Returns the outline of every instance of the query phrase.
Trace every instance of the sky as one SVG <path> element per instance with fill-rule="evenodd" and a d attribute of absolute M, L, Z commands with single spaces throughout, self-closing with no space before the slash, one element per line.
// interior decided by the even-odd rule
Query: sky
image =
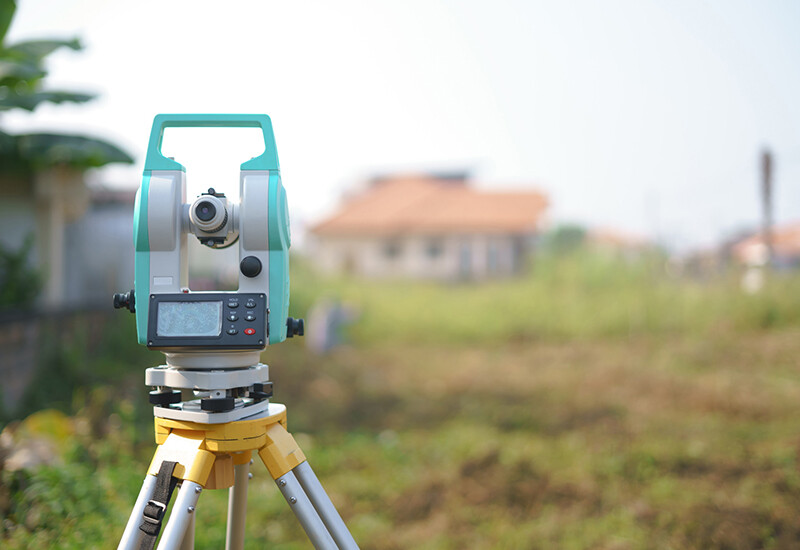
<path fill-rule="evenodd" d="M 112 140 L 136 157 L 136 165 L 108 167 L 90 176 L 94 184 L 133 189 L 139 185 L 149 132 L 154 114 L 199 112 L 266 113 L 271 116 L 295 232 L 333 211 L 345 193 L 373 174 L 403 171 L 470 169 L 477 186 L 495 190 L 535 188 L 550 197 L 549 224 L 574 223 L 619 230 L 652 239 L 679 250 L 705 246 L 759 223 L 759 155 L 766 146 L 774 153 L 776 218 L 779 223 L 800 220 L 800 5 L 793 1 L 512 1 L 300 2 L 240 1 L 221 4 L 182 0 L 122 2 L 107 0 L 20 0 L 8 40 L 80 36 L 84 52 L 60 51 L 50 57 L 48 87 L 98 93 L 100 99 L 85 105 L 44 106 L 33 113 L 4 114 L 3 125 L 13 131 L 58 130 L 80 132 Z M 236 194 L 239 164 L 260 152 L 256 130 L 174 130 L 165 135 L 164 152 L 186 165 L 190 195 L 212 186 Z"/>

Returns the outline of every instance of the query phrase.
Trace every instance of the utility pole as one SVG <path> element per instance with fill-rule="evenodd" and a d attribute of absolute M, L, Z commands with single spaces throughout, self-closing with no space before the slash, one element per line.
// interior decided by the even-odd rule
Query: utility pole
<path fill-rule="evenodd" d="M 763 148 L 761 155 L 761 169 L 762 183 L 761 187 L 763 214 L 762 237 L 766 252 L 766 268 L 771 267 L 773 259 L 773 243 L 772 226 L 773 222 L 772 201 L 772 183 L 773 163 L 772 154 L 768 148 Z"/>

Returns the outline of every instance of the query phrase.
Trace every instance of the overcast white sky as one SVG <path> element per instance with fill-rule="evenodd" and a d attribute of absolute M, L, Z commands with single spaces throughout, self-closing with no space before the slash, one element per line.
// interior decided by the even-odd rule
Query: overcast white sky
<path fill-rule="evenodd" d="M 96 176 L 99 181 L 116 186 L 138 187 L 152 117 L 161 112 L 265 112 L 272 117 L 290 210 L 296 220 L 311 222 L 335 207 L 342 191 L 370 173 L 410 168 L 472 168 L 477 181 L 490 188 L 538 187 L 552 198 L 551 219 L 614 227 L 659 239 L 679 248 L 704 244 L 758 220 L 758 153 L 764 145 L 775 151 L 777 220 L 800 220 L 800 2 L 789 1 L 578 1 L 572 2 L 478 1 L 216 2 L 140 0 L 136 2 L 20 0 L 10 39 L 80 36 L 87 49 L 79 53 L 64 51 L 51 57 L 49 87 L 94 91 L 101 99 L 87 105 L 42 107 L 33 115 L 8 115 L 3 122 L 13 130 L 71 129 L 112 139 L 138 158 L 135 166 L 108 168 Z M 211 130 L 193 134 L 177 130 L 165 139 L 165 151 L 187 166 L 187 174 L 194 191 L 210 185 L 232 191 L 238 184 L 238 164 L 259 152 L 252 132 Z"/>

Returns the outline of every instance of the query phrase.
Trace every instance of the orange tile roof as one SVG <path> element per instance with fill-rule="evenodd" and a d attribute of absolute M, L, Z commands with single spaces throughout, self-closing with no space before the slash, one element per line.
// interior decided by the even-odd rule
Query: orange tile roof
<path fill-rule="evenodd" d="M 337 213 L 313 227 L 311 231 L 318 235 L 393 234 L 440 234 L 458 232 L 504 233 L 526 233 L 535 231 L 547 206 L 547 199 L 536 191 L 502 192 L 479 191 L 471 188 L 464 182 L 443 181 L 424 176 L 408 176 L 382 180 L 374 184 L 362 193 L 347 201 Z"/>
<path fill-rule="evenodd" d="M 776 255 L 789 257 L 800 256 L 800 222 L 796 222 L 791 224 L 775 227 L 773 227 L 771 237 L 773 250 Z M 764 241 L 762 233 L 757 233 L 736 243 L 732 248 L 734 256 L 743 261 L 748 257 L 748 250 L 755 246 L 763 246 Z"/>

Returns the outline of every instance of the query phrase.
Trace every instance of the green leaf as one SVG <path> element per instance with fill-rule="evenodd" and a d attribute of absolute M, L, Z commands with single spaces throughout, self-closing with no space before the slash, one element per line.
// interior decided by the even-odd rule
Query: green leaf
<path fill-rule="evenodd" d="M 5 48 L 3 55 L 17 56 L 26 60 L 39 62 L 45 57 L 60 48 L 65 47 L 78 51 L 83 49 L 79 39 L 75 38 L 70 40 L 37 40 L 21 42 L 12 45 Z"/>
<path fill-rule="evenodd" d="M 93 99 L 95 96 L 90 94 L 55 91 L 44 91 L 24 94 L 8 93 L 4 96 L 0 95 L 0 111 L 5 111 L 10 109 L 19 108 L 32 111 L 42 103 L 47 102 L 58 104 L 67 102 L 78 103 L 84 103 Z"/>
<path fill-rule="evenodd" d="M 0 58 L 0 85 L 7 86 L 12 86 L 19 81 L 37 80 L 44 77 L 47 73 L 36 63 L 10 59 L 4 59 Z"/>
<path fill-rule="evenodd" d="M 0 45 L 4 40 L 5 36 L 12 20 L 16 9 L 16 2 L 13 0 L 0 0 Z"/>
<path fill-rule="evenodd" d="M 133 163 L 133 158 L 116 146 L 103 140 L 76 135 L 68 135 L 43 133 L 16 136 L 21 157 L 30 162 L 33 166 L 44 167 L 62 164 L 83 168 L 90 168 L 103 166 L 107 164 L 117 162 L 129 164 Z"/>

